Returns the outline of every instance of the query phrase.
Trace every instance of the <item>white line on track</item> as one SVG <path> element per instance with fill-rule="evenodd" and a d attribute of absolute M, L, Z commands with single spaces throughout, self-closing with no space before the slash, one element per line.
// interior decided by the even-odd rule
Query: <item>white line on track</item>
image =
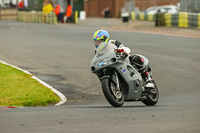
<path fill-rule="evenodd" d="M 21 71 L 22 71 L 27 74 L 31 75 L 32 78 L 36 80 L 43 85 L 48 88 L 52 91 L 57 95 L 60 97 L 61 101 L 53 106 L 59 106 L 63 104 L 67 101 L 66 97 L 60 92 L 58 91 L 54 88 L 46 83 L 35 76 L 26 70 L 24 70 L 18 67 L 5 62 L 0 60 L 0 63 L 10 66 Z"/>

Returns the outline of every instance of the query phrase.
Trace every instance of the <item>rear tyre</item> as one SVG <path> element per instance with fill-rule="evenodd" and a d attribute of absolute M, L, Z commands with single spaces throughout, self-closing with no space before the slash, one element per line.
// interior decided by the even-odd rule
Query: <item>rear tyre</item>
<path fill-rule="evenodd" d="M 118 91 L 116 89 L 116 85 L 111 79 L 107 78 L 106 78 L 102 80 L 102 88 L 104 95 L 109 103 L 114 107 L 121 107 L 124 103 L 124 95 L 122 90 Z"/>
<path fill-rule="evenodd" d="M 152 88 L 145 88 L 145 94 L 147 98 L 147 99 L 142 101 L 145 105 L 149 106 L 153 106 L 157 104 L 159 98 L 159 94 L 157 86 L 154 80 L 152 80 L 149 82 L 154 84 L 154 87 Z"/>

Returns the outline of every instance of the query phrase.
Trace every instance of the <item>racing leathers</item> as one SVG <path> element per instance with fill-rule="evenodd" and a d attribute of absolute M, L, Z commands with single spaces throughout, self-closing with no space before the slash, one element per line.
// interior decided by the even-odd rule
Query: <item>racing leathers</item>
<path fill-rule="evenodd" d="M 132 54 L 132 55 L 130 54 L 131 50 L 127 47 L 125 47 L 122 43 L 117 40 L 109 40 L 109 43 L 116 45 L 118 49 L 123 49 L 123 51 L 125 55 L 128 62 L 134 67 L 135 67 L 144 79 L 145 80 L 150 80 L 151 78 L 148 73 L 148 72 L 152 71 L 151 70 L 149 66 L 148 59 L 145 57 L 141 55 L 137 54 Z M 97 48 L 95 48 L 95 55 L 97 51 Z"/>

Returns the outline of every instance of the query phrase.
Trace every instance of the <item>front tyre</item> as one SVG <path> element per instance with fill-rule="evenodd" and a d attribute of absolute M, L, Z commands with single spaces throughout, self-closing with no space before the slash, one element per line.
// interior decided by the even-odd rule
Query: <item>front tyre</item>
<path fill-rule="evenodd" d="M 102 88 L 104 95 L 109 103 L 113 106 L 116 107 L 121 107 L 124 103 L 124 95 L 122 90 L 118 91 L 117 89 L 116 91 L 116 85 L 111 79 L 107 78 L 106 78 L 101 81 L 102 83 Z"/>

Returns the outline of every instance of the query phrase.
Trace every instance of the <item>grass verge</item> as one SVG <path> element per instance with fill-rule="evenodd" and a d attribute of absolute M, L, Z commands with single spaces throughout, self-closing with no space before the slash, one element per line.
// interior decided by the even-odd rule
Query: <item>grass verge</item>
<path fill-rule="evenodd" d="M 60 101 L 60 98 L 53 92 L 48 88 L 41 84 L 37 81 L 36 80 L 31 78 L 31 75 L 29 75 L 12 67 L 8 66 L 4 64 L 0 63 L 0 106 L 45 106 L 57 103 Z"/>

